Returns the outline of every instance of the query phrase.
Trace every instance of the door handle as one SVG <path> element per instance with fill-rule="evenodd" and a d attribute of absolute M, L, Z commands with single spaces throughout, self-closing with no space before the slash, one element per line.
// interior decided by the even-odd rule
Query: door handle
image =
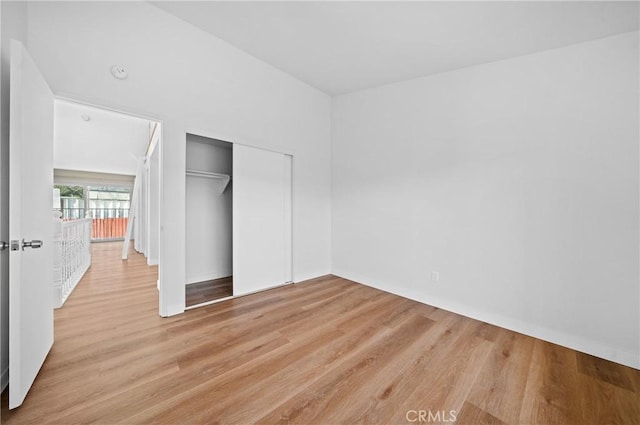
<path fill-rule="evenodd" d="M 42 240 L 38 240 L 26 241 L 23 239 L 22 240 L 22 250 L 24 251 L 25 248 L 29 247 L 33 249 L 36 249 L 41 247 L 43 243 Z"/>
<path fill-rule="evenodd" d="M 8 243 L 4 241 L 0 241 L 0 251 L 2 251 L 9 248 L 9 244 Z"/>

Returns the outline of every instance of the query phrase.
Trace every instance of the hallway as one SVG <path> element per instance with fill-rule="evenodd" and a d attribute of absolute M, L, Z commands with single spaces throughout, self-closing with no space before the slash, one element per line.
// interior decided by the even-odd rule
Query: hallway
<path fill-rule="evenodd" d="M 153 342 L 162 340 L 163 332 L 153 333 L 154 326 L 159 327 L 163 320 L 158 316 L 157 266 L 147 266 L 145 257 L 130 249 L 129 260 L 121 260 L 122 246 L 121 242 L 92 243 L 92 265 L 62 308 L 55 310 L 55 343 L 22 407 L 14 411 L 7 412 L 7 390 L 2 393 L 2 423 L 59 423 L 55 413 L 84 409 L 82 403 L 100 394 L 127 391 L 127 385 L 139 384 L 139 379 L 153 379 L 153 368 L 147 357 L 158 347 Z"/>

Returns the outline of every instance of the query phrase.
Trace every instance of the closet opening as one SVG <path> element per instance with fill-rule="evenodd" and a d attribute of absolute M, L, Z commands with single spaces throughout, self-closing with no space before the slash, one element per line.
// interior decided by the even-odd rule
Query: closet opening
<path fill-rule="evenodd" d="M 229 142 L 187 134 L 186 143 L 186 186 L 185 190 L 186 224 L 186 270 L 185 303 L 188 308 L 225 299 L 233 295 L 232 218 L 233 190 L 232 178 L 233 158 L 233 145 Z"/>
<path fill-rule="evenodd" d="M 277 149 L 266 149 L 187 133 L 186 137 L 185 190 L 185 247 L 185 308 L 189 309 L 293 283 L 293 156 Z"/>

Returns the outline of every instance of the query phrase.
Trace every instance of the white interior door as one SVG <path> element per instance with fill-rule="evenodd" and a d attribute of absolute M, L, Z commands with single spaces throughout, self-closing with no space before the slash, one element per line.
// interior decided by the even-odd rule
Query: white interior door
<path fill-rule="evenodd" d="M 53 94 L 32 59 L 21 43 L 11 40 L 10 88 L 10 136 L 9 229 L 11 242 L 9 266 L 9 407 L 14 408 L 21 405 L 45 359 L 53 343 L 53 291 L 52 287 L 53 269 L 52 241 L 53 229 L 52 215 L 53 161 Z M 32 241 L 32 247 L 24 246 Z M 37 247 L 39 240 L 42 247 Z"/>
<path fill-rule="evenodd" d="M 233 151 L 233 295 L 242 295 L 291 282 L 291 156 L 280 153 L 234 144 Z"/>

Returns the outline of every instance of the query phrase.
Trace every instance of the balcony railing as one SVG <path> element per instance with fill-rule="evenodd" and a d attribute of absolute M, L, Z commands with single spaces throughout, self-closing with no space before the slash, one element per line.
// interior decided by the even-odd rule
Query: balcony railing
<path fill-rule="evenodd" d="M 62 219 L 66 221 L 78 219 L 86 217 L 92 219 L 91 226 L 91 241 L 103 240 L 122 239 L 125 237 L 128 221 L 129 209 L 115 208 L 91 208 L 85 211 L 85 208 L 64 208 L 62 211 Z"/>
<path fill-rule="evenodd" d="M 91 253 L 89 233 L 91 224 L 91 219 L 85 219 L 71 220 L 62 222 L 55 218 L 54 223 L 54 267 L 53 274 L 54 308 L 60 308 L 76 286 L 91 264 Z"/>

